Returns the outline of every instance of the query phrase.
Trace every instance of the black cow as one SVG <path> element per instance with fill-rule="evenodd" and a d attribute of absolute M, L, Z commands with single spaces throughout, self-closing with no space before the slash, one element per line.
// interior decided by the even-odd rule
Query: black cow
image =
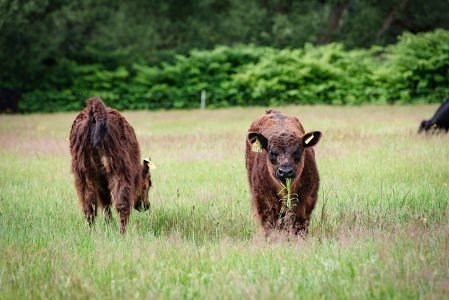
<path fill-rule="evenodd" d="M 449 97 L 444 101 L 446 102 L 442 103 L 435 113 L 433 117 L 429 120 L 423 120 L 420 125 L 418 133 L 421 133 L 422 131 L 437 130 L 443 130 L 448 133 L 449 127 Z"/>

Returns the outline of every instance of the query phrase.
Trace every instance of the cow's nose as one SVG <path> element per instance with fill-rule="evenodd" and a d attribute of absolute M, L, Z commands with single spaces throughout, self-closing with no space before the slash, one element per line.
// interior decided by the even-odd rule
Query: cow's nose
<path fill-rule="evenodd" d="M 295 172 L 293 168 L 294 167 L 288 166 L 282 166 L 278 168 L 276 172 L 276 176 L 280 179 L 293 178 L 295 177 Z"/>
<path fill-rule="evenodd" d="M 144 211 L 147 211 L 150 207 L 150 202 L 146 202 L 145 204 L 144 202 Z"/>

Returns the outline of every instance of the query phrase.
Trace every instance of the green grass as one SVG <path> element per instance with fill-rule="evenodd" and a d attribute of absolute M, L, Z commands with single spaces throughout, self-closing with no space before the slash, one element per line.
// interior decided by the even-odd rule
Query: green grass
<path fill-rule="evenodd" d="M 92 231 L 85 223 L 78 205 L 70 171 L 70 159 L 67 137 L 75 114 L 0 116 L 0 299 L 173 298 L 267 299 L 366 298 L 449 298 L 449 136 L 420 136 L 416 134 L 419 122 L 433 113 L 435 106 L 387 106 L 333 107 L 319 106 L 314 107 L 283 107 L 283 111 L 298 116 L 308 130 L 321 130 L 324 136 L 315 148 L 321 179 L 319 199 L 313 217 L 309 236 L 304 240 L 264 240 L 258 234 L 258 227 L 252 213 L 244 163 L 244 146 L 247 128 L 252 120 L 265 112 L 262 108 L 218 110 L 211 111 L 131 112 L 125 114 L 137 132 L 143 155 L 149 154 L 158 168 L 152 172 L 154 187 L 150 193 L 152 205 L 150 214 L 133 211 L 126 236 L 119 236 L 116 214 L 111 224 L 106 224 L 100 214 Z"/>

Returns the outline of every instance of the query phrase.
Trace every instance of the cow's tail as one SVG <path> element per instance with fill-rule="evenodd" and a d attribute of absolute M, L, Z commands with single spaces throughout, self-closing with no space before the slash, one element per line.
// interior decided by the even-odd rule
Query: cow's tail
<path fill-rule="evenodd" d="M 90 129 L 91 140 L 94 148 L 98 146 L 103 139 L 106 134 L 108 125 L 107 114 L 107 110 L 106 106 L 103 102 L 100 97 L 96 96 L 89 99 L 87 105 L 89 113 Z"/>

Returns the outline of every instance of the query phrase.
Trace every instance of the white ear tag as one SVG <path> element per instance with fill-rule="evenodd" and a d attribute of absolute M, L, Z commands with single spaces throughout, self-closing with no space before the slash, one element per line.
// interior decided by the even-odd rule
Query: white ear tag
<path fill-rule="evenodd" d="M 257 152 L 258 153 L 262 152 L 262 146 L 258 138 L 255 139 L 257 140 L 253 143 L 252 144 L 251 149 L 253 152 Z"/>

